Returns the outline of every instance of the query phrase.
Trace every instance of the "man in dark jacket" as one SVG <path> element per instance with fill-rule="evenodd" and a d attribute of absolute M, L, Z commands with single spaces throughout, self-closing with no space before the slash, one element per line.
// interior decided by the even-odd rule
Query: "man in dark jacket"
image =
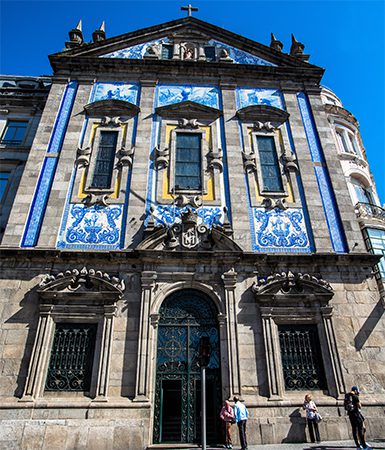
<path fill-rule="evenodd" d="M 352 428 L 352 432 L 355 443 L 358 449 L 364 449 L 369 448 L 365 441 L 365 437 L 364 418 L 361 412 L 361 404 L 359 398 L 359 390 L 357 386 L 353 386 L 350 393 L 346 394 L 345 401 L 345 407 L 348 413 Z"/>

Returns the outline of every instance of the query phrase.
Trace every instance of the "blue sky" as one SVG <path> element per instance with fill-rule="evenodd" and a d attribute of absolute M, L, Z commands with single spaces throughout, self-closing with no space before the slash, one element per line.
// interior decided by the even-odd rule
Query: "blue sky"
<path fill-rule="evenodd" d="M 200 19 L 214 24 L 269 46 L 271 32 L 284 43 L 284 53 L 290 50 L 290 34 L 294 33 L 297 39 L 305 44 L 305 53 L 310 53 L 310 62 L 326 69 L 322 84 L 329 87 L 340 97 L 345 107 L 355 115 L 360 123 L 362 135 L 370 165 L 375 178 L 381 202 L 385 202 L 385 27 L 385 1 L 330 1 L 277 1 L 257 1 L 208 0 L 191 2 L 200 9 L 194 15 Z M 105 19 L 107 38 L 182 17 L 186 14 L 180 10 L 180 6 L 190 3 L 181 1 L 53 1 L 36 1 L 0 0 L 0 74 L 39 75 L 52 74 L 47 55 L 62 50 L 68 37 L 68 31 L 76 25 L 79 19 L 83 19 L 83 30 L 86 42 L 91 40 L 91 34 Z"/>

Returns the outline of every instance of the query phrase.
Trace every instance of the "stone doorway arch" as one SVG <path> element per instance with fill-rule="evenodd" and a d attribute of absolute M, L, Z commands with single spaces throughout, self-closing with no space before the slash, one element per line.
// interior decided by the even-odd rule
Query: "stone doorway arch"
<path fill-rule="evenodd" d="M 207 386 L 207 439 L 209 443 L 217 444 L 221 439 L 219 415 L 221 404 L 220 345 L 219 336 L 218 312 L 211 298 L 196 289 L 185 289 L 173 293 L 165 299 L 159 310 L 156 367 L 154 418 L 154 443 L 196 443 L 201 441 L 201 373 L 198 360 L 200 337 L 205 336 L 209 337 L 212 350 L 208 367 L 206 372 Z"/>

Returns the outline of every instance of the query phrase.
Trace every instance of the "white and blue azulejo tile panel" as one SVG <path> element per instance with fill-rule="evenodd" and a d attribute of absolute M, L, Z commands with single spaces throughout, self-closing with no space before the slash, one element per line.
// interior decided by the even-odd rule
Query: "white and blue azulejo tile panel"
<path fill-rule="evenodd" d="M 111 100 L 117 100 L 126 101 L 136 105 L 138 96 L 138 85 L 129 83 L 117 82 L 97 82 L 94 86 L 92 102 L 96 101 L 113 99 Z"/>
<path fill-rule="evenodd" d="M 120 244 L 122 225 L 123 205 L 116 205 L 104 206 L 96 205 L 88 207 L 81 204 L 71 204 L 67 216 L 67 222 L 61 231 L 61 235 L 57 244 L 57 248 L 106 249 L 118 249 Z"/>
<path fill-rule="evenodd" d="M 311 252 L 311 247 L 306 227 L 304 215 L 302 208 L 290 208 L 283 210 L 277 208 L 270 210 L 263 208 L 251 208 L 252 222 L 252 231 L 253 229 L 252 241 L 253 251 L 265 252 Z"/>
<path fill-rule="evenodd" d="M 58 158 L 62 145 L 76 95 L 78 84 L 74 81 L 67 84 L 62 100 L 47 150 L 39 177 L 36 189 L 33 198 L 23 236 L 21 243 L 21 247 L 34 247 L 37 243 L 47 204 L 56 170 Z"/>
<path fill-rule="evenodd" d="M 348 249 L 345 235 L 335 196 L 327 167 L 324 165 L 314 167 L 320 193 L 331 240 L 334 251 L 338 253 L 346 253 Z M 307 95 L 303 92 L 297 93 L 297 99 L 312 161 L 318 163 L 325 163 L 325 159 L 322 147 L 320 142 L 310 104 Z"/>
<path fill-rule="evenodd" d="M 169 85 L 163 84 L 158 86 L 157 90 L 156 107 L 166 106 L 172 104 L 179 103 L 185 101 L 191 101 L 214 108 L 219 108 L 219 91 L 217 87 L 213 86 L 182 85 Z"/>
<path fill-rule="evenodd" d="M 257 105 L 266 105 L 275 107 L 283 110 L 284 108 L 281 92 L 279 89 L 261 88 L 237 88 L 236 92 L 237 110 L 248 106 Z"/>
<path fill-rule="evenodd" d="M 188 206 L 182 208 L 171 205 L 156 205 L 153 215 L 155 226 L 164 226 L 169 227 L 176 223 L 180 223 L 182 214 L 188 210 Z M 221 208 L 217 207 L 201 207 L 199 208 L 189 208 L 192 210 L 197 212 L 198 216 L 198 224 L 204 224 L 210 228 L 214 225 L 223 225 L 223 213 Z M 149 219 L 148 216 L 146 223 Z"/>
<path fill-rule="evenodd" d="M 215 46 L 219 49 L 222 48 L 226 49 L 229 53 L 230 58 L 237 64 L 261 65 L 266 66 L 276 66 L 276 65 L 268 61 L 247 52 L 226 44 L 222 42 L 215 40 L 210 40 L 209 43 L 210 45 Z"/>
<path fill-rule="evenodd" d="M 147 47 L 153 45 L 166 43 L 170 42 L 169 41 L 168 37 L 156 40 L 150 41 L 129 47 L 109 53 L 100 57 L 105 58 L 112 58 L 133 59 L 143 59 L 143 57 L 146 52 Z"/>

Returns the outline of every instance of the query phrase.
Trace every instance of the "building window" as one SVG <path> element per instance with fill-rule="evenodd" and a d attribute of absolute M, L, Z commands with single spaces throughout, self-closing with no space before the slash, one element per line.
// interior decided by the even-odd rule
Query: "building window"
<path fill-rule="evenodd" d="M 385 230 L 370 228 L 366 228 L 367 240 L 367 244 L 370 251 L 374 254 L 378 255 L 382 255 L 382 257 L 378 264 L 378 270 L 382 279 L 385 279 Z"/>
<path fill-rule="evenodd" d="M 0 172 L 0 204 L 1 204 L 4 198 L 8 182 L 10 175 L 10 173 L 6 172 Z"/>
<path fill-rule="evenodd" d="M 317 329 L 315 325 L 280 325 L 278 329 L 283 370 L 285 387 L 286 390 L 324 390 L 326 385 L 323 365 L 318 337 Z"/>
<path fill-rule="evenodd" d="M 262 179 L 262 191 L 273 192 L 279 193 L 284 192 L 278 159 L 276 149 L 275 141 L 273 136 L 257 136 L 256 138 L 259 155 Z"/>
<path fill-rule="evenodd" d="M 118 136 L 118 132 L 105 131 L 101 131 L 99 144 L 97 150 L 95 164 L 90 185 L 91 188 L 104 189 L 109 189 L 111 185 L 112 176 Z"/>
<path fill-rule="evenodd" d="M 95 344 L 96 330 L 96 324 L 79 324 L 57 323 L 56 326 L 46 382 L 45 387 L 45 391 L 79 391 L 88 392 L 90 389 Z"/>
<path fill-rule="evenodd" d="M 5 145 L 14 146 L 18 146 L 22 144 L 28 124 L 28 121 L 20 121 L 10 120 L 7 124 L 1 140 L 1 144 Z"/>
<path fill-rule="evenodd" d="M 202 188 L 201 148 L 201 141 L 202 137 L 201 133 L 177 133 L 176 136 L 175 172 L 175 191 L 192 190 L 201 190 Z"/>
<path fill-rule="evenodd" d="M 357 201 L 357 202 L 362 203 L 371 204 L 375 204 L 372 194 L 369 189 L 368 189 L 358 180 L 354 178 L 351 178 L 351 183 L 353 186 L 355 193 Z"/>
<path fill-rule="evenodd" d="M 173 57 L 173 45 L 163 44 L 162 47 L 161 58 L 164 59 L 172 59 Z"/>
<path fill-rule="evenodd" d="M 339 146 L 341 152 L 348 153 L 361 157 L 361 153 L 357 139 L 354 133 L 346 128 L 337 128 L 336 133 Z"/>
<path fill-rule="evenodd" d="M 207 46 L 204 48 L 206 59 L 206 60 L 211 62 L 216 61 L 216 57 L 215 48 L 214 46 Z"/>

